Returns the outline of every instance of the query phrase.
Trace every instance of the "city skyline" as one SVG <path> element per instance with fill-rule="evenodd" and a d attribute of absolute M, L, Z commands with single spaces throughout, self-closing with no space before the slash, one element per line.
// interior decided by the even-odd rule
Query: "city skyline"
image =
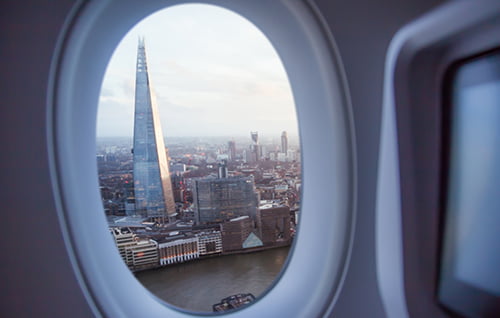
<path fill-rule="evenodd" d="M 97 130 L 97 137 L 128 137 L 133 135 L 133 97 L 135 61 L 134 52 L 138 37 L 144 35 L 148 51 L 148 60 L 157 98 L 161 121 L 164 131 L 164 138 L 188 136 L 249 136 L 250 131 L 258 131 L 262 135 L 279 135 L 285 130 L 291 135 L 298 135 L 294 102 L 286 74 L 281 61 L 267 39 L 253 24 L 236 14 L 225 9 L 209 5 L 181 5 L 162 10 L 143 20 L 127 34 L 118 46 L 108 66 L 102 87 L 99 103 Z"/>

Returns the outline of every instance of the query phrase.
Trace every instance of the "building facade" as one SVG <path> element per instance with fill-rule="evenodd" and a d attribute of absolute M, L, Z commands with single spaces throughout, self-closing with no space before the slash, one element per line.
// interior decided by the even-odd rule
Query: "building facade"
<path fill-rule="evenodd" d="M 147 269 L 157 267 L 158 265 L 158 244 L 153 240 L 139 240 L 137 236 L 128 228 L 123 227 L 121 228 L 109 228 L 121 257 L 130 270 L 134 271 Z"/>
<path fill-rule="evenodd" d="M 229 160 L 232 161 L 236 160 L 236 144 L 234 140 L 232 140 L 228 142 L 228 150 Z"/>
<path fill-rule="evenodd" d="M 160 265 L 165 265 L 184 262 L 190 260 L 197 259 L 200 255 L 199 248 L 198 237 L 193 236 L 185 238 L 162 243 L 158 245 Z"/>
<path fill-rule="evenodd" d="M 251 138 L 253 142 L 251 146 L 250 147 L 251 149 L 250 154 L 250 158 L 247 159 L 250 159 L 246 161 L 251 162 L 256 162 L 260 160 L 262 152 L 262 149 L 260 145 L 259 146 L 258 133 L 256 130 L 255 132 L 251 132 Z"/>
<path fill-rule="evenodd" d="M 148 71 L 144 39 L 139 40 L 136 71 L 135 110 L 134 125 L 133 168 L 135 199 L 135 214 L 148 217 L 153 217 L 164 221 L 175 214 L 175 204 L 173 195 L 168 163 L 156 100 L 151 87 L 151 82 Z"/>
<path fill-rule="evenodd" d="M 126 263 L 126 248 L 137 244 L 135 237 L 135 236 L 131 230 L 127 228 L 111 228 L 109 229 L 112 235 L 121 257 Z"/>
<path fill-rule="evenodd" d="M 195 207 L 195 224 L 201 224 L 218 223 L 241 216 L 248 216 L 255 220 L 259 199 L 255 189 L 253 177 L 229 177 L 225 178 L 208 178 L 198 179 L 194 181 L 193 194 L 193 200 Z"/>
<path fill-rule="evenodd" d="M 240 250 L 244 249 L 243 245 L 245 241 L 253 231 L 255 231 L 254 221 L 250 217 L 246 216 L 242 216 L 221 224 L 222 242 L 222 247 L 224 252 L 228 252 Z"/>
<path fill-rule="evenodd" d="M 259 226 L 261 233 L 261 238 L 264 245 L 268 246 L 286 244 L 290 243 L 291 237 L 291 225 L 290 208 L 287 206 L 279 206 L 277 207 L 273 207 L 260 209 L 259 214 Z"/>
<path fill-rule="evenodd" d="M 283 131 L 281 135 L 281 152 L 285 154 L 285 157 L 288 152 L 288 141 L 287 132 L 285 131 Z"/>
<path fill-rule="evenodd" d="M 220 231 L 212 231 L 208 232 L 202 232 L 198 234 L 197 233 L 200 255 L 220 254 L 223 251 L 222 246 L 222 237 Z"/>
<path fill-rule="evenodd" d="M 158 253 L 158 244 L 153 240 L 146 241 L 139 241 L 134 245 L 125 247 L 126 257 L 126 263 L 129 268 L 133 271 L 143 270 L 157 267 L 159 262 Z"/>

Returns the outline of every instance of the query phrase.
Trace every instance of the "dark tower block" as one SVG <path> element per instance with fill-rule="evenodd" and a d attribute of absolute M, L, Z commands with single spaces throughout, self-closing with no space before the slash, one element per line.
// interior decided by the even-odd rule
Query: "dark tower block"
<path fill-rule="evenodd" d="M 288 151 L 288 141 L 287 132 L 285 131 L 283 131 L 281 135 L 281 152 L 287 155 Z"/>

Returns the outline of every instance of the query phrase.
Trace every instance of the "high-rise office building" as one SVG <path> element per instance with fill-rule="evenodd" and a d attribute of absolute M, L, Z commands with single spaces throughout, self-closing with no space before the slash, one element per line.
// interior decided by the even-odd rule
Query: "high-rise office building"
<path fill-rule="evenodd" d="M 228 142 L 228 149 L 229 159 L 230 161 L 234 161 L 236 158 L 236 144 L 234 140 Z"/>
<path fill-rule="evenodd" d="M 258 144 L 258 133 L 256 130 L 255 132 L 251 132 L 251 136 L 252 140 L 254 143 L 254 144 Z"/>
<path fill-rule="evenodd" d="M 260 160 L 261 155 L 261 151 L 260 146 L 258 142 L 258 133 L 256 130 L 255 132 L 251 132 L 251 138 L 253 142 L 253 143 L 251 146 L 251 157 L 249 161 L 252 162 L 256 162 Z"/>
<path fill-rule="evenodd" d="M 175 214 L 175 206 L 167 158 L 156 100 L 152 91 L 151 82 L 148 72 L 144 39 L 139 39 L 136 72 L 135 111 L 134 123 L 133 170 L 136 214 L 154 218 L 164 222 Z"/>
<path fill-rule="evenodd" d="M 288 152 L 288 141 L 287 132 L 285 131 L 283 131 L 281 135 L 281 152 L 285 154 L 285 156 Z"/>
<path fill-rule="evenodd" d="M 239 177 L 204 178 L 195 180 L 193 190 L 193 201 L 195 205 L 195 221 L 197 224 L 218 223 L 241 216 L 248 216 L 255 221 L 259 199 L 258 193 L 256 193 L 253 177 Z"/>

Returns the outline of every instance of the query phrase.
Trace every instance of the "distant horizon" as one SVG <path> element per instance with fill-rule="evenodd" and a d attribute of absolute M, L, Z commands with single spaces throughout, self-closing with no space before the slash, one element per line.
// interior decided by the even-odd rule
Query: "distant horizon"
<path fill-rule="evenodd" d="M 165 140 L 172 138 L 230 138 L 228 139 L 235 138 L 247 138 L 251 141 L 250 131 L 248 135 L 241 135 L 243 134 L 235 135 L 184 135 L 172 136 L 164 137 Z M 116 138 L 122 138 L 133 139 L 133 135 L 124 136 L 126 135 L 102 135 L 100 136 L 96 136 L 97 139 Z M 264 138 L 266 139 L 275 137 L 280 139 L 282 131 L 278 134 L 262 134 L 261 135 L 259 131 L 259 139 Z M 297 138 L 300 136 L 293 134 L 291 134 L 287 131 L 288 138 Z"/>
<path fill-rule="evenodd" d="M 224 144 L 230 141 L 236 141 L 240 146 L 253 144 L 251 138 L 246 136 L 174 136 L 176 137 L 164 138 L 165 145 L 167 146 L 181 142 L 191 142 L 197 140 L 204 142 L 214 142 L 220 144 Z M 133 145 L 133 136 L 98 136 L 96 140 L 98 145 L 102 146 L 108 143 L 125 142 Z M 270 137 L 263 135 L 265 136 L 259 136 L 259 142 L 261 145 L 265 145 L 272 141 L 276 144 L 281 144 L 281 136 L 274 136 Z M 288 141 L 290 146 L 296 147 L 300 148 L 300 140 L 298 136 L 288 135 Z"/>

